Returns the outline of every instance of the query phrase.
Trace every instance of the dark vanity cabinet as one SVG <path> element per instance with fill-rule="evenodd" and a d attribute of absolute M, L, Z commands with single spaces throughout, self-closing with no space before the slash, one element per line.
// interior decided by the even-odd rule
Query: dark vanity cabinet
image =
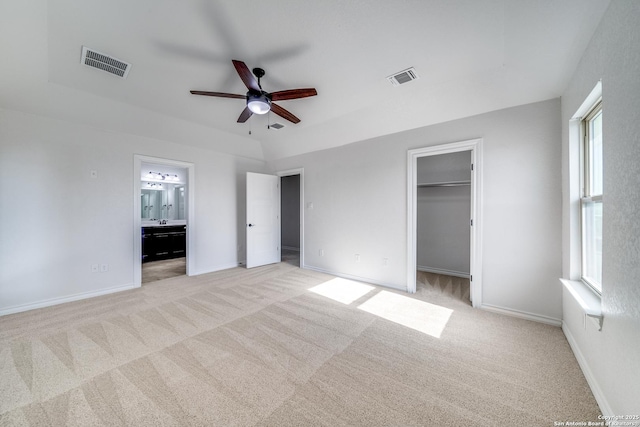
<path fill-rule="evenodd" d="M 142 263 L 146 262 L 165 259 L 184 257 L 186 254 L 186 225 L 179 225 L 176 226 L 142 227 Z"/>

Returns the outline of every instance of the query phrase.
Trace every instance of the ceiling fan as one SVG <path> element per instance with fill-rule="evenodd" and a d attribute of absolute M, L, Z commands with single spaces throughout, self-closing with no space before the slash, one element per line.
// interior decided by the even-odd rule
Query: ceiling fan
<path fill-rule="evenodd" d="M 260 79 L 265 75 L 265 71 L 261 68 L 254 68 L 252 73 L 243 61 L 232 60 L 233 64 L 241 79 L 248 89 L 247 95 L 191 90 L 190 94 L 218 97 L 242 99 L 246 99 L 246 106 L 240 115 L 237 121 L 239 123 L 244 123 L 254 114 L 265 114 L 271 110 L 276 114 L 293 123 L 299 123 L 300 119 L 287 110 L 274 103 L 273 101 L 290 100 L 318 95 L 315 88 L 291 89 L 269 93 L 263 90 L 260 83 Z"/>

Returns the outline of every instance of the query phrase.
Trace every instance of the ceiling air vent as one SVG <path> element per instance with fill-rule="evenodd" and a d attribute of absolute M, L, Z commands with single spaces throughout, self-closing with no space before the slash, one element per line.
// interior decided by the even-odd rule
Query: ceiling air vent
<path fill-rule="evenodd" d="M 82 51 L 81 63 L 87 66 L 99 69 L 123 78 L 126 78 L 131 67 L 131 64 L 124 62 L 105 54 L 96 51 L 83 46 Z"/>
<path fill-rule="evenodd" d="M 401 85 L 407 83 L 411 81 L 419 78 L 414 68 L 412 67 L 405 70 L 397 73 L 388 77 L 387 76 L 387 80 L 395 86 Z"/>
<path fill-rule="evenodd" d="M 270 125 L 270 129 L 273 129 L 278 130 L 284 128 L 282 127 L 286 127 L 283 124 L 279 123 L 274 123 Z"/>

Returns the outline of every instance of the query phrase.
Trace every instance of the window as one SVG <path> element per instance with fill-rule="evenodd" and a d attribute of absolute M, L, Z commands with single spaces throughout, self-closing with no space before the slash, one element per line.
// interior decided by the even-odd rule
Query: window
<path fill-rule="evenodd" d="M 600 99 L 590 110 L 582 121 L 582 150 L 581 209 L 582 249 L 582 279 L 600 294 L 602 290 L 602 235 L 603 213 L 603 146 L 602 123 L 602 104 Z"/>

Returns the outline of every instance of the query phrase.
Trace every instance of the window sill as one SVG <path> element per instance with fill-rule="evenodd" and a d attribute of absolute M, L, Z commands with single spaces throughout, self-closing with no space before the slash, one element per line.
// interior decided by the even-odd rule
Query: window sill
<path fill-rule="evenodd" d="M 560 279 L 560 281 L 569 292 L 582 309 L 587 316 L 592 318 L 597 321 L 600 331 L 602 328 L 603 318 L 601 296 L 592 291 L 590 287 L 581 281 L 576 280 Z"/>

